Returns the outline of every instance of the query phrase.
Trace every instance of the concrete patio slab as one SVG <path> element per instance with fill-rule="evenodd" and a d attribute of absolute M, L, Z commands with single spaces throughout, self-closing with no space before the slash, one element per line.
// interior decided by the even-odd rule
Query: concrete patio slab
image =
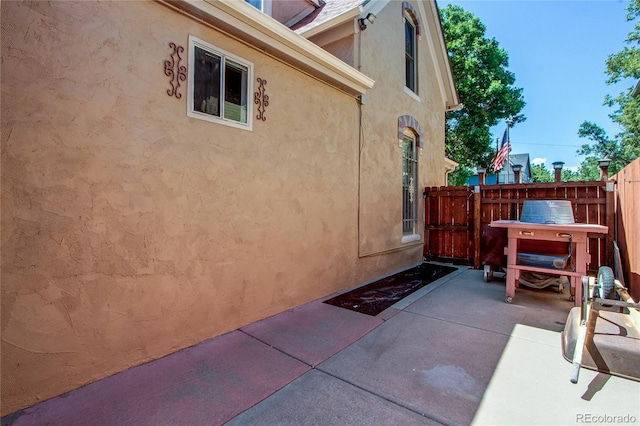
<path fill-rule="evenodd" d="M 581 368 L 578 384 L 570 383 L 571 364 L 562 358 L 559 333 L 523 325 L 516 325 L 505 348 L 473 421 L 476 425 L 559 425 L 582 424 L 640 424 L 640 383 Z"/>
<path fill-rule="evenodd" d="M 401 401 L 427 417 L 446 424 L 470 424 L 507 341 L 507 337 L 500 334 L 409 313 L 401 312 L 357 342 L 317 367 L 319 369 L 373 393 L 394 401 Z"/>
<path fill-rule="evenodd" d="M 340 426 L 347 425 L 434 425 L 439 424 L 407 409 L 317 370 L 312 370 L 270 397 L 230 421 L 227 425 L 276 425 L 283 426 L 314 425 Z"/>
<path fill-rule="evenodd" d="M 14 426 L 35 425 L 93 426 L 98 425 L 204 425 L 221 424 L 262 400 L 309 370 L 308 366 L 236 330 L 147 364 L 128 370 L 27 409 L 3 420 L 3 424 L 10 424 Z"/>
<path fill-rule="evenodd" d="M 562 293 L 549 289 L 540 290 L 523 287 L 518 289 L 517 295 L 512 304 L 505 303 L 505 283 L 495 282 L 485 283 L 481 281 L 469 279 L 470 273 L 475 271 L 467 271 L 467 273 L 454 277 L 443 286 L 432 292 L 428 297 L 424 297 L 407 307 L 404 311 L 452 322 L 493 331 L 509 335 L 515 324 L 523 324 L 556 331 L 562 331 L 569 312 L 574 305 L 569 299 L 568 288 Z"/>
<path fill-rule="evenodd" d="M 241 328 L 243 332 L 311 366 L 315 366 L 357 340 L 384 322 L 385 316 L 373 317 L 323 303 L 319 301 L 315 301 Z M 385 313 L 390 317 L 400 311 L 393 309 L 388 309 Z"/>

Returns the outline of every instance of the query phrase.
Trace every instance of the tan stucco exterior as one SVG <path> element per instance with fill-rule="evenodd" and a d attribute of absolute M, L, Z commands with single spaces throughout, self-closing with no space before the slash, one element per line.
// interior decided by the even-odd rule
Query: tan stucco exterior
<path fill-rule="evenodd" d="M 436 77 L 438 70 L 434 61 L 432 32 L 430 26 L 433 19 L 430 8 L 420 8 L 417 1 L 412 4 L 422 27 L 422 34 L 418 41 L 418 83 L 417 94 L 405 89 L 403 2 L 391 2 L 376 14 L 375 23 L 368 23 L 366 30 L 356 32 L 353 22 L 342 24 L 330 33 L 317 34 L 310 38 L 327 50 L 375 80 L 375 86 L 367 91 L 365 104 L 362 108 L 363 139 L 361 145 L 359 224 L 359 256 L 374 255 L 407 247 L 407 243 L 402 243 L 402 224 L 398 220 L 402 215 L 401 175 L 402 150 L 398 140 L 398 117 L 405 115 L 414 117 L 423 131 L 424 147 L 420 150 L 418 191 L 416 195 L 419 213 L 424 211 L 421 188 L 446 184 L 446 172 L 449 165 L 445 160 L 444 137 L 444 114 L 446 106 Z M 424 228 L 423 217 L 420 213 L 419 230 Z M 343 35 L 338 40 L 335 35 Z M 413 244 L 423 244 L 421 240 Z"/>
<path fill-rule="evenodd" d="M 412 265 L 421 259 L 422 243 L 401 244 L 401 154 L 397 137 L 397 116 L 407 114 L 417 118 L 424 131 L 425 147 L 420 158 L 420 187 L 443 184 L 444 109 L 433 80 L 424 38 L 420 42 L 420 103 L 403 92 L 403 31 L 393 1 L 379 16 L 381 30 L 363 32 L 363 72 L 377 81 L 362 108 L 362 139 L 355 83 L 341 83 L 340 66 L 335 77 L 324 79 L 298 63 L 264 52 L 238 37 L 158 2 L 2 2 L 2 293 L 2 416 L 78 387 L 298 305 Z M 255 77 L 266 79 L 269 98 L 265 121 L 255 120 L 250 131 L 186 117 L 187 83 L 181 86 L 182 98 L 168 97 L 169 81 L 163 69 L 171 41 L 187 48 L 189 34 L 253 63 Z M 367 81 L 356 74 L 345 76 L 366 87 Z"/>

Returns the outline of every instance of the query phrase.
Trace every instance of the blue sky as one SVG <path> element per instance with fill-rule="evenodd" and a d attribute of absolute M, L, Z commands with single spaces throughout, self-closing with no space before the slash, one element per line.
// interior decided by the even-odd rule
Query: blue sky
<path fill-rule="evenodd" d="M 438 0 L 438 5 L 443 8 L 449 3 L 459 5 L 479 18 L 486 27 L 486 38 L 494 38 L 509 55 L 509 70 L 516 75 L 516 86 L 524 89 L 524 97 L 527 104 L 522 112 L 528 119 L 509 130 L 513 154 L 530 153 L 530 160 L 543 159 L 549 170 L 553 161 L 564 161 L 566 167 L 577 168 L 583 159 L 575 151 L 588 140 L 577 136 L 580 124 L 587 119 L 603 127 L 611 137 L 620 131 L 608 116 L 614 109 L 602 105 L 605 94 L 615 95 L 634 85 L 635 81 L 627 80 L 617 85 L 606 85 L 605 61 L 608 56 L 621 50 L 625 45 L 624 41 L 633 29 L 632 23 L 626 21 L 626 7 L 629 1 L 611 0 L 588 1 L 466 0 Z M 502 124 L 492 129 L 495 138 L 501 137 L 506 125 Z"/>

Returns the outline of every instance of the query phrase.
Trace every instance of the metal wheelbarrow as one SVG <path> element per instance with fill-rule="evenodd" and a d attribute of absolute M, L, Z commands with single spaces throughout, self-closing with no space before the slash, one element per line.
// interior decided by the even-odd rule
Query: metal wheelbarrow
<path fill-rule="evenodd" d="M 604 266 L 599 269 L 596 277 L 582 277 L 583 288 L 581 306 L 571 308 L 562 336 L 563 357 L 573 364 L 570 381 L 577 384 L 581 367 L 634 380 L 640 381 L 640 305 L 631 298 L 626 289 L 614 276 L 611 268 Z"/>

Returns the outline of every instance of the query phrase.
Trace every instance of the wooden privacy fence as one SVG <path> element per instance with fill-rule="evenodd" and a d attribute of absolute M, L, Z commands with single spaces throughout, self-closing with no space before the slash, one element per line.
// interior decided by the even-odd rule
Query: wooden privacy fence
<path fill-rule="evenodd" d="M 569 182 L 526 184 L 514 184 L 449 187 L 425 187 L 425 238 L 424 255 L 427 259 L 474 265 L 476 269 L 484 265 L 506 266 L 506 258 L 503 251 L 507 241 L 506 229 L 488 227 L 492 220 L 519 220 L 523 202 L 527 200 L 571 200 L 576 223 L 584 223 L 604 225 L 610 227 L 607 235 L 589 235 L 589 252 L 591 256 L 590 270 L 596 270 L 603 265 L 613 266 L 614 181 L 598 182 Z"/>

